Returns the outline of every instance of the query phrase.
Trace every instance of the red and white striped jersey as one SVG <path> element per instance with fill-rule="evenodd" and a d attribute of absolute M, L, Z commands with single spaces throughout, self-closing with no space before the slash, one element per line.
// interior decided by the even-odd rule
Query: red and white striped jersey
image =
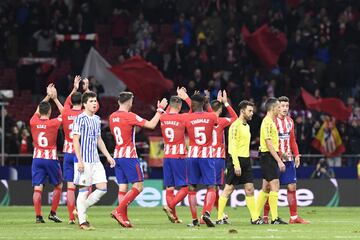
<path fill-rule="evenodd" d="M 205 112 L 195 112 L 193 113 L 183 114 L 188 135 L 189 139 L 189 143 L 188 156 L 190 158 L 212 158 L 213 156 L 212 138 L 212 134 L 214 127 L 217 123 L 217 117 L 215 113 Z"/>
<path fill-rule="evenodd" d="M 116 144 L 114 152 L 114 158 L 138 158 L 135 145 L 135 126 L 144 127 L 146 120 L 132 112 L 116 111 L 111 114 L 109 118 L 109 123 L 111 132 L 114 137 Z"/>
<path fill-rule="evenodd" d="M 33 158 L 38 158 L 58 160 L 57 153 L 57 148 L 56 143 L 58 131 L 62 121 L 62 117 L 58 116 L 57 118 L 51 119 L 40 119 L 40 114 L 36 113 L 32 116 L 30 122 L 31 132 L 33 139 L 34 150 L 33 154 Z"/>
<path fill-rule="evenodd" d="M 77 116 L 83 112 L 83 110 L 82 109 L 78 110 L 70 109 L 64 109 L 62 113 L 63 125 L 63 129 L 65 137 L 63 148 L 63 152 L 66 153 L 74 153 L 73 142 L 73 138 L 72 129 L 74 120 Z"/>
<path fill-rule="evenodd" d="M 164 141 L 164 158 L 185 158 L 187 153 L 185 141 L 185 124 L 183 114 L 173 113 L 165 113 L 160 117 L 161 129 L 162 134 Z"/>
<path fill-rule="evenodd" d="M 296 143 L 296 140 L 294 130 L 294 123 L 290 116 L 284 117 L 286 118 L 277 117 L 276 121 L 276 125 L 278 130 L 279 138 L 279 154 L 280 156 L 283 161 L 292 161 L 293 159 L 293 155 L 297 156 L 298 155 L 299 155 L 298 147 Z"/>
<path fill-rule="evenodd" d="M 213 139 L 212 143 L 213 149 L 213 157 L 216 158 L 224 158 L 224 160 L 226 156 L 225 153 L 225 136 L 224 132 L 225 128 L 231 125 L 237 118 L 238 117 L 236 113 L 230 105 L 227 105 L 227 109 L 231 117 L 231 118 L 224 117 L 218 118 L 218 124 L 214 127 L 213 134 Z"/>

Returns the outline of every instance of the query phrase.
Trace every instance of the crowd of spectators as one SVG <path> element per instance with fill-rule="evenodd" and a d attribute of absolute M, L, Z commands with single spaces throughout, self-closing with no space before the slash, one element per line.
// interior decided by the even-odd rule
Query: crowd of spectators
<path fill-rule="evenodd" d="M 304 88 L 317 98 L 326 97 L 340 98 L 354 110 L 348 122 L 338 122 L 337 126 L 346 149 L 346 154 L 359 154 L 360 134 L 360 2 L 348 0 L 341 1 L 333 0 L 324 1 L 306 0 L 251 0 L 158 0 L 31 0 L 13 1 L 7 0 L 0 3 L 0 62 L 5 66 L 15 66 L 18 58 L 22 56 L 55 57 L 60 61 L 70 59 L 73 72 L 69 73 L 69 81 L 73 74 L 79 73 L 85 60 L 87 50 L 93 43 L 68 42 L 55 47 L 54 34 L 94 33 L 96 24 L 111 26 L 111 45 L 123 48 L 122 53 L 117 57 L 120 63 L 133 56 L 139 55 L 153 64 L 168 78 L 174 81 L 174 86 L 185 86 L 190 94 L 196 90 L 208 89 L 214 99 L 219 89 L 226 89 L 234 107 L 243 99 L 250 99 L 256 103 L 256 113 L 251 125 L 253 139 L 252 146 L 255 150 L 258 145 L 259 128 L 264 111 L 263 104 L 267 97 L 286 95 L 291 101 L 292 115 L 296 124 L 295 131 L 301 154 L 319 153 L 310 145 L 325 117 L 321 113 L 307 111 L 300 95 L 300 89 Z M 273 31 L 280 31 L 286 34 L 288 41 L 287 50 L 281 54 L 277 66 L 272 69 L 266 69 L 255 55 L 246 45 L 241 32 L 241 27 L 245 26 L 252 32 L 264 24 L 268 24 Z M 14 144 L 9 143 L 8 152 L 21 152 L 23 147 L 21 143 L 27 134 L 16 125 L 12 125 L 7 136 Z M 354 158 L 343 158 L 343 165 L 355 166 L 358 159 Z M 94 81 L 95 89 L 101 93 L 101 84 Z M 305 164 L 316 164 L 304 160 Z M 18 145 L 16 150 L 9 150 Z"/>

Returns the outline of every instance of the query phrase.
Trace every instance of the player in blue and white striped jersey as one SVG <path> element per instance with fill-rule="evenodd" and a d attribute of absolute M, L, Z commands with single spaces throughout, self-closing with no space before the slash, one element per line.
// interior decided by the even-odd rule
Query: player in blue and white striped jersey
<path fill-rule="evenodd" d="M 107 180 L 105 170 L 99 158 L 98 149 L 105 155 L 111 167 L 115 167 L 115 162 L 109 153 L 101 137 L 101 127 L 100 118 L 95 113 L 97 110 L 97 103 L 96 94 L 93 92 L 85 92 L 82 97 L 82 103 L 84 107 L 84 112 L 77 116 L 74 121 L 73 128 L 73 141 L 76 157 L 74 165 L 74 183 L 79 186 L 79 191 L 76 204 L 78 213 L 79 224 L 81 229 L 87 230 L 92 229 L 86 219 L 86 215 L 87 209 L 99 201 L 102 196 L 107 192 Z M 88 196 L 88 186 L 96 185 L 96 190 L 94 191 Z"/>

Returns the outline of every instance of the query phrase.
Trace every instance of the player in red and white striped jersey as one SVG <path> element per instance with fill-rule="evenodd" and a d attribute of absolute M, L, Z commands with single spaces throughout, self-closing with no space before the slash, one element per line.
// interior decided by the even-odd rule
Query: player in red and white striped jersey
<path fill-rule="evenodd" d="M 75 224 L 75 218 L 73 212 L 75 208 L 75 195 L 76 187 L 73 182 L 74 178 L 74 162 L 77 161 L 73 145 L 73 139 L 72 128 L 74 120 L 77 116 L 83 112 L 81 102 L 82 93 L 77 92 L 81 78 L 80 76 L 75 76 L 74 81 L 74 86 L 72 91 L 65 101 L 64 105 L 64 109 L 62 113 L 63 122 L 62 120 L 64 134 L 65 138 L 63 148 L 64 158 L 63 165 L 63 169 L 64 179 L 67 183 L 67 205 L 69 216 L 69 224 Z"/>
<path fill-rule="evenodd" d="M 289 112 L 289 99 L 285 96 L 281 96 L 283 97 L 279 97 L 280 107 L 280 111 L 277 117 L 276 121 L 276 125 L 278 130 L 279 138 L 279 154 L 284 163 L 286 167 L 285 172 L 281 172 L 279 181 L 281 185 L 287 185 L 287 198 L 289 206 L 290 213 L 290 217 L 289 224 L 295 224 L 297 223 L 302 224 L 308 224 L 309 222 L 305 220 L 298 216 L 297 210 L 296 187 L 296 169 L 300 164 L 300 156 L 298 148 L 294 131 L 294 122 L 290 116 L 288 116 Z M 264 212 L 264 221 L 266 222 L 268 217 L 268 213 L 270 208 L 266 201 Z"/>
<path fill-rule="evenodd" d="M 130 92 L 121 92 L 118 99 L 119 109 L 111 114 L 109 118 L 109 123 L 111 132 L 114 137 L 116 144 L 114 152 L 114 158 L 116 162 L 115 172 L 119 189 L 118 195 L 119 205 L 111 214 L 123 227 L 132 227 L 127 215 L 127 210 L 128 206 L 140 193 L 143 189 L 143 174 L 137 154 L 135 146 L 135 126 L 144 127 L 150 129 L 154 129 L 159 121 L 160 117 L 163 112 L 167 104 L 167 100 L 165 99 L 158 103 L 158 107 L 157 112 L 150 121 L 144 119 L 130 111 L 132 107 L 133 99 L 133 94 Z M 132 183 L 132 189 L 127 192 L 128 188 L 128 183 Z"/>
<path fill-rule="evenodd" d="M 219 91 L 217 99 L 212 101 L 211 104 L 212 111 L 215 113 L 218 118 L 218 123 L 215 127 L 212 134 L 213 139 L 212 143 L 213 149 L 213 157 L 215 160 L 216 182 L 217 187 L 216 190 L 216 196 L 215 207 L 218 208 L 219 190 L 219 186 L 225 185 L 224 184 L 225 157 L 225 137 L 224 131 L 226 127 L 230 126 L 232 122 L 236 120 L 238 116 L 234 110 L 228 102 L 226 90 L 222 91 L 224 92 Z M 226 117 L 219 117 L 222 113 L 223 107 L 223 103 L 226 108 L 229 114 L 230 114 L 230 118 Z M 227 221 L 227 217 L 224 217 L 224 223 L 228 222 Z"/>
<path fill-rule="evenodd" d="M 186 175 L 186 158 L 187 152 L 185 140 L 185 127 L 184 114 L 180 114 L 182 106 L 182 100 L 185 100 L 189 105 L 191 101 L 186 93 L 186 88 L 177 88 L 178 96 L 171 96 L 169 106 L 165 114 L 160 117 L 162 135 L 164 140 L 164 156 L 163 163 L 164 185 L 166 188 L 166 198 L 167 206 L 164 206 L 164 210 L 167 214 L 170 221 L 174 223 L 181 223 L 177 216 L 175 206 L 187 196 L 188 191 Z M 174 196 L 175 187 L 180 188 L 176 195 Z"/>
<path fill-rule="evenodd" d="M 196 226 L 200 224 L 197 218 L 196 205 L 196 184 L 205 184 L 208 188 L 206 195 L 207 200 L 204 204 L 205 212 L 201 218 L 204 220 L 208 227 L 214 227 L 214 225 L 210 218 L 210 213 L 213 207 L 216 198 L 215 187 L 216 183 L 215 168 L 215 162 L 213 157 L 212 138 L 212 133 L 217 122 L 217 116 L 211 112 L 204 112 L 205 98 L 199 94 L 194 94 L 191 98 L 191 108 L 194 113 L 185 114 L 184 118 L 186 123 L 186 129 L 188 134 L 189 140 L 188 159 L 187 166 L 189 189 L 189 203 L 193 221 L 189 226 Z"/>
<path fill-rule="evenodd" d="M 50 183 L 54 186 L 52 206 L 48 219 L 57 222 L 62 222 L 61 219 L 56 216 L 56 211 L 59 203 L 62 190 L 62 177 L 61 168 L 58 160 L 56 143 L 58 130 L 61 124 L 62 120 L 61 116 L 53 119 L 49 119 L 51 115 L 51 106 L 48 102 L 50 98 L 55 102 L 61 114 L 63 107 L 57 98 L 57 93 L 53 84 L 50 84 L 47 89 L 48 94 L 40 104 L 30 121 L 31 132 L 33 139 L 34 150 L 32 166 L 32 184 L 34 188 L 33 200 L 36 216 L 36 223 L 44 223 L 41 210 L 41 198 L 43 187 L 48 176 Z"/>

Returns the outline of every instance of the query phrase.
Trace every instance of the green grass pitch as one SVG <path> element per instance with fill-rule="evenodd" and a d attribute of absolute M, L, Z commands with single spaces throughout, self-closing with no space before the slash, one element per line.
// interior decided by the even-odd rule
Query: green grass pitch
<path fill-rule="evenodd" d="M 311 221 L 311 225 L 285 225 L 281 226 L 267 225 L 258 226 L 249 224 L 249 215 L 245 207 L 235 209 L 225 208 L 230 217 L 231 225 L 224 225 L 208 228 L 204 225 L 194 228 L 185 227 L 190 219 L 190 213 L 187 207 L 178 207 L 178 216 L 184 220 L 182 224 L 171 224 L 160 207 L 152 208 L 130 207 L 129 216 L 135 226 L 133 229 L 124 229 L 110 218 L 111 207 L 96 206 L 88 210 L 89 220 L 96 229 L 92 231 L 84 231 L 79 229 L 77 225 L 67 225 L 67 207 L 59 207 L 58 214 L 65 222 L 56 224 L 48 221 L 44 224 L 35 224 L 34 209 L 30 207 L 11 206 L 13 207 L 0 207 L 0 239 L 19 239 L 23 240 L 32 239 L 36 240 L 49 239 L 73 239 L 77 240 L 88 239 L 360 239 L 360 226 L 359 222 L 360 208 L 343 208 L 309 207 L 299 209 L 302 217 Z M 281 218 L 288 220 L 289 215 L 288 208 L 279 208 Z M 44 218 L 50 210 L 49 206 L 43 206 Z M 213 213 L 213 220 L 216 214 L 216 209 Z M 231 231 L 233 228 L 237 232 Z"/>

